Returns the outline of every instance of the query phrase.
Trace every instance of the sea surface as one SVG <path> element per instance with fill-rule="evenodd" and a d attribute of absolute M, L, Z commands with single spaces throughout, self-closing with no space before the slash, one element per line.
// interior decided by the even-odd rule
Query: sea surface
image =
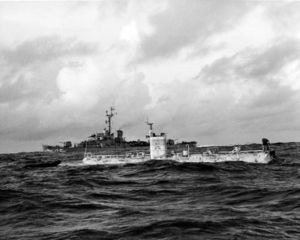
<path fill-rule="evenodd" d="M 24 168 L 24 161 L 32 156 L 27 154 L 3 155 L 0 162 L 0 239 L 166 239 L 300 239 L 300 154 L 294 151 L 291 155 L 287 150 L 280 153 L 285 160 L 284 164 L 268 165 L 237 163 L 208 164 L 198 163 L 178 163 L 170 161 L 158 161 L 152 160 L 142 163 L 119 166 L 92 166 L 82 165 L 80 156 L 65 160 L 57 167 L 47 168 Z M 47 157 L 53 160 L 61 157 L 54 154 Z"/>

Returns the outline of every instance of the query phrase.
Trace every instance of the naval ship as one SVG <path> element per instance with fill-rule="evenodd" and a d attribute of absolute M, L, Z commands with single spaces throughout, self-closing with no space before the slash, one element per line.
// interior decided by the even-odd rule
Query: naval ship
<path fill-rule="evenodd" d="M 110 107 L 105 113 L 106 120 L 105 121 L 105 127 L 103 131 L 94 133 L 89 136 L 84 140 L 78 143 L 72 144 L 71 140 L 62 142 L 61 141 L 62 145 L 43 145 L 43 151 L 50 152 L 84 152 L 87 147 L 90 152 L 108 152 L 115 151 L 123 152 L 128 149 L 137 150 L 143 150 L 149 148 L 149 141 L 137 140 L 127 141 L 124 136 L 124 132 L 120 129 L 116 130 L 116 135 L 112 130 L 112 119 L 116 114 L 115 107 Z M 188 142 L 184 141 L 176 144 L 179 146 L 188 144 L 195 147 L 197 143 L 196 141 L 192 141 Z M 170 148 L 175 145 L 175 141 L 172 139 L 167 139 L 167 144 Z"/>

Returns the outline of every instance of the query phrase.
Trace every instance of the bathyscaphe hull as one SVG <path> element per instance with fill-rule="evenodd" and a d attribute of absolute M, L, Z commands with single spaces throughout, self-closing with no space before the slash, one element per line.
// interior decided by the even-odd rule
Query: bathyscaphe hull
<path fill-rule="evenodd" d="M 177 153 L 167 154 L 167 140 L 165 134 L 157 135 L 152 132 L 152 124 L 149 123 L 150 127 L 149 136 L 148 134 L 150 145 L 150 155 L 146 155 L 145 153 L 139 153 L 120 155 L 97 155 L 89 153 L 86 153 L 83 160 L 83 164 L 119 164 L 134 163 L 143 162 L 149 160 L 171 160 L 179 162 L 212 163 L 225 162 L 242 162 L 251 163 L 268 164 L 274 159 L 275 153 L 269 150 L 269 142 L 267 139 L 263 139 L 263 150 L 259 150 L 241 151 L 239 147 L 235 147 L 232 151 L 226 152 L 212 153 L 209 151 L 205 153 L 197 154 L 190 154 L 189 147 L 181 153 Z"/>
<path fill-rule="evenodd" d="M 154 160 L 172 160 L 178 162 L 184 162 L 205 163 L 205 162 L 209 163 L 228 162 L 237 162 L 241 161 L 242 162 L 251 163 L 268 164 L 272 159 L 272 158 L 269 152 L 257 151 L 248 151 L 246 152 L 233 153 L 209 154 L 192 154 L 188 156 L 176 155 L 169 157 L 154 158 Z M 115 156 L 111 155 L 110 156 L 104 155 L 95 155 L 91 154 L 84 157 L 83 162 L 85 164 L 93 165 L 102 164 L 119 164 L 136 163 L 143 162 L 147 161 L 151 159 L 149 155 L 146 155 L 139 157 L 134 156 L 130 157 Z"/>

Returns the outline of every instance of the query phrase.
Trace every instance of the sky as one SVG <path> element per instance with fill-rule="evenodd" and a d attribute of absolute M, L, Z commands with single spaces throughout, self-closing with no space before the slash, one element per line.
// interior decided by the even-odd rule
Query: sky
<path fill-rule="evenodd" d="M 181 140 L 194 140 L 201 144 L 226 144 L 260 142 L 262 137 L 268 137 L 271 142 L 300 141 L 300 2 L 285 0 L 105 0 L 101 1 L 22 1 L 0 1 L 0 152 L 13 152 L 42 150 L 42 144 L 58 144 L 63 141 L 81 142 L 94 132 L 102 132 L 105 126 L 105 110 L 114 105 L 118 114 L 113 119 L 113 130 L 122 129 L 127 140 L 144 139 L 148 129 L 145 123 L 147 118 L 154 123 L 154 129 L 158 132 L 166 132 L 169 138 Z"/>

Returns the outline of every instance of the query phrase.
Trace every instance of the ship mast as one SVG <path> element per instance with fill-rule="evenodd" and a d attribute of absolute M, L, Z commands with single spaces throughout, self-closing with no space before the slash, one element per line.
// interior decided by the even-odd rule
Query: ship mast
<path fill-rule="evenodd" d="M 150 123 L 147 118 L 146 124 L 149 126 L 149 137 L 152 137 L 153 135 L 153 124 L 155 123 Z"/>
<path fill-rule="evenodd" d="M 105 121 L 106 124 L 108 124 L 108 133 L 110 137 L 111 135 L 111 120 L 114 115 L 114 109 L 115 111 L 114 107 L 110 107 L 110 113 L 107 109 L 106 112 L 106 116 L 108 120 Z"/>

